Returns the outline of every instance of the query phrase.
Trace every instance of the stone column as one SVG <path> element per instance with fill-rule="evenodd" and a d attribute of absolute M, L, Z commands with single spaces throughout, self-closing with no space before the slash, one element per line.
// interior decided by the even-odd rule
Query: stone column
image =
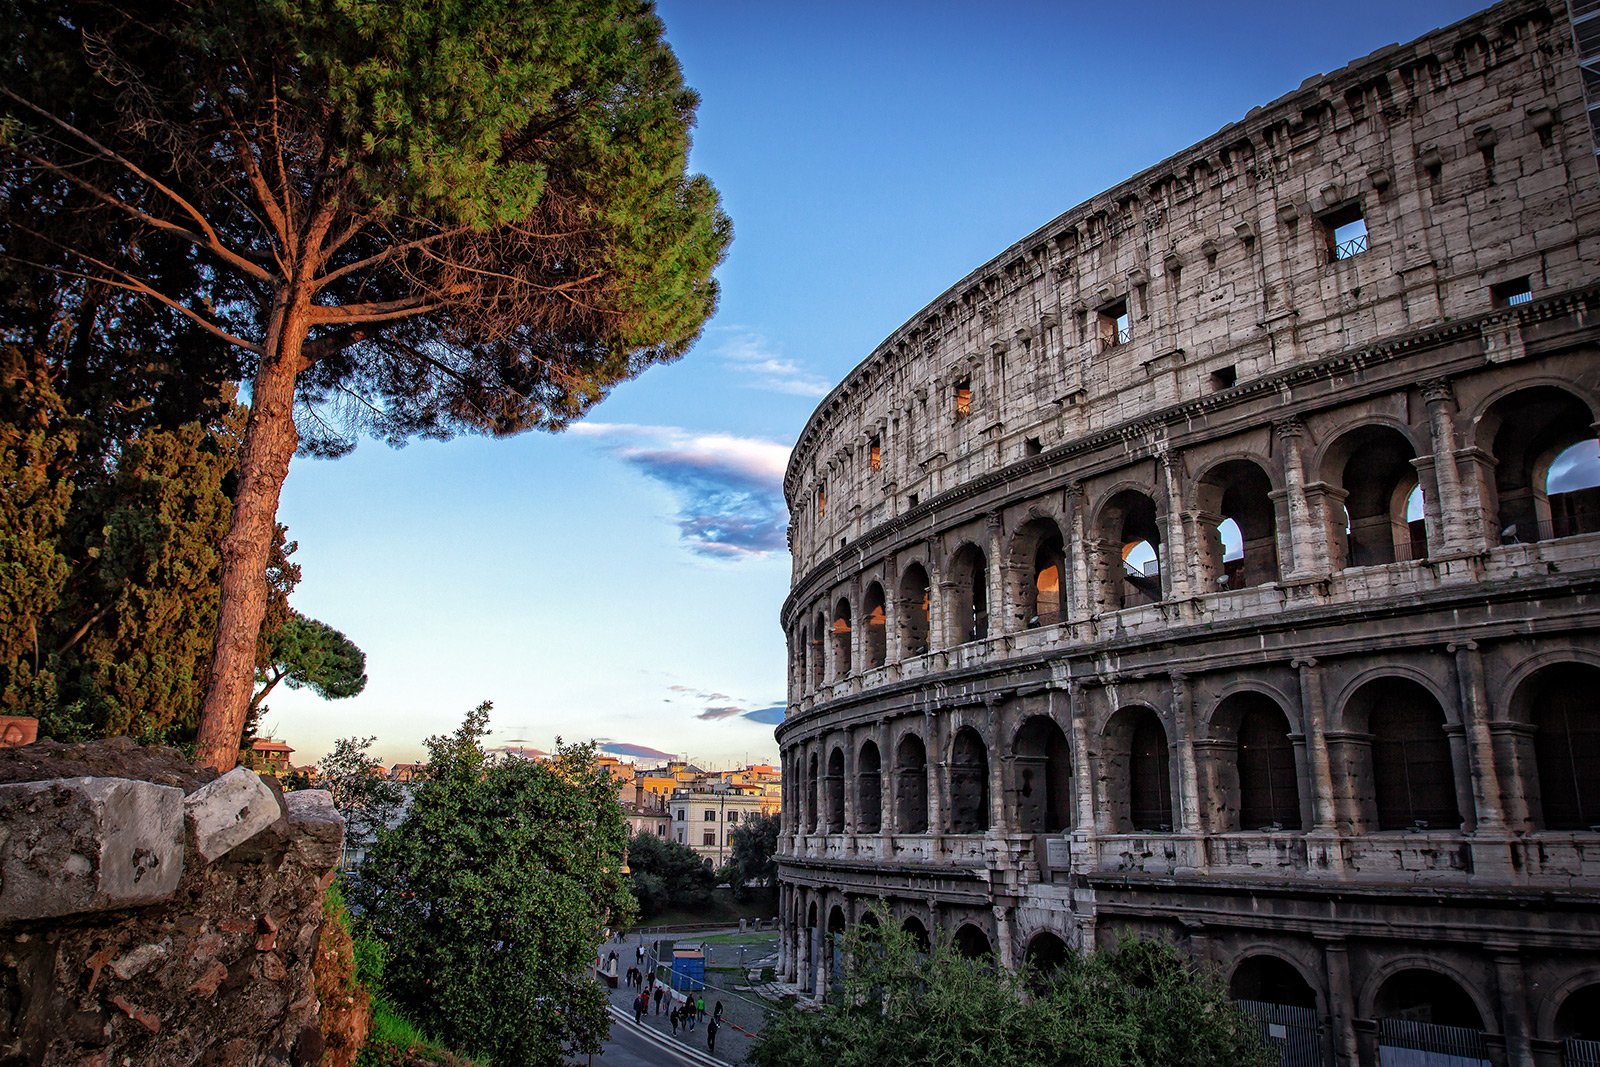
<path fill-rule="evenodd" d="M 987 565 L 985 575 L 988 616 L 987 633 L 991 639 L 1007 631 L 1005 620 L 1011 606 L 1006 601 L 1003 578 L 1004 534 L 1002 518 L 998 512 L 990 512 L 986 517 L 986 543 Z"/>
<path fill-rule="evenodd" d="M 999 904 L 992 907 L 996 930 L 995 949 L 999 964 L 1006 971 L 1014 970 L 1013 924 L 1011 918 L 1011 907 Z"/>
<path fill-rule="evenodd" d="M 1490 943 L 1484 947 L 1493 955 L 1503 1034 L 1505 1042 L 1507 1067 L 1535 1067 L 1530 1041 L 1526 976 L 1515 945 Z"/>
<path fill-rule="evenodd" d="M 1182 489 L 1178 475 L 1174 470 L 1175 459 L 1168 451 L 1162 451 L 1156 457 L 1165 491 L 1165 520 L 1163 534 L 1165 540 L 1165 558 L 1161 561 L 1165 599 L 1180 600 L 1187 599 L 1191 594 L 1189 575 L 1189 550 L 1188 537 L 1182 519 L 1184 508 Z"/>
<path fill-rule="evenodd" d="M 1498 770 L 1489 724 L 1492 711 L 1487 694 L 1481 655 L 1475 640 L 1447 646 L 1454 655 L 1460 704 L 1468 745 L 1469 764 L 1471 768 L 1476 830 L 1481 832 L 1504 833 L 1506 824 Z"/>
<path fill-rule="evenodd" d="M 876 740 L 880 756 L 880 832 L 881 838 L 880 859 L 887 861 L 893 857 L 893 835 L 898 832 L 898 813 L 895 801 L 898 770 L 896 755 L 891 746 L 891 733 L 888 719 L 883 719 L 878 722 L 876 730 Z"/>
<path fill-rule="evenodd" d="M 1068 547 L 1071 577 L 1070 606 L 1064 589 L 1062 609 L 1065 616 L 1070 610 L 1069 618 L 1084 619 L 1096 611 L 1092 574 L 1093 546 L 1086 533 L 1086 502 L 1084 486 L 1079 482 L 1073 482 L 1066 487 L 1065 498 L 1069 514 Z"/>
<path fill-rule="evenodd" d="M 1290 580 L 1327 572 L 1326 529 L 1319 529 L 1309 506 L 1305 488 L 1304 457 L 1305 426 L 1299 418 L 1287 418 L 1275 424 L 1274 431 L 1282 445 L 1284 499 L 1288 530 L 1279 532 L 1280 562 L 1286 562 L 1285 577 Z"/>
<path fill-rule="evenodd" d="M 1194 743 L 1194 729 L 1192 695 L 1185 673 L 1175 670 L 1170 676 L 1171 692 L 1171 717 L 1174 733 L 1171 745 L 1176 756 L 1179 806 L 1179 824 L 1184 833 L 1198 835 L 1202 832 L 1200 816 L 1200 797 Z"/>
<path fill-rule="evenodd" d="M 1302 719 L 1310 774 L 1312 830 L 1323 833 L 1337 833 L 1341 826 L 1341 811 L 1332 783 L 1331 763 L 1327 746 L 1327 722 L 1321 682 L 1315 658 L 1296 659 L 1291 663 L 1298 673 Z"/>
<path fill-rule="evenodd" d="M 1003 834 L 1009 832 L 1011 825 L 1008 815 L 1005 794 L 1005 783 L 1004 762 L 1007 757 L 1002 750 L 1003 729 L 1001 721 L 1002 713 L 992 699 L 985 700 L 986 721 L 984 733 L 985 743 L 988 751 L 989 805 L 988 823 L 990 834 Z"/>
<path fill-rule="evenodd" d="M 856 751 L 854 738 L 849 729 L 841 732 L 843 756 L 842 776 L 838 787 L 843 793 L 843 829 L 846 834 L 853 836 L 857 831 L 857 789 L 859 785 L 856 773 Z M 853 843 L 850 851 L 854 851 Z"/>
<path fill-rule="evenodd" d="M 1074 776 L 1079 785 L 1075 791 L 1078 808 L 1076 821 L 1078 828 L 1086 834 L 1110 832 L 1109 826 L 1102 824 L 1101 819 L 1107 817 L 1106 806 L 1096 802 L 1100 789 L 1089 756 L 1092 742 L 1089 731 L 1089 722 L 1092 715 L 1091 704 L 1083 681 L 1072 680 L 1067 683 L 1070 705 L 1071 737 L 1071 755 Z"/>
<path fill-rule="evenodd" d="M 1336 1067 L 1359 1067 L 1360 1063 L 1354 1030 L 1355 1010 L 1347 945 L 1343 938 L 1321 939 L 1328 985 L 1326 1001 L 1331 1042 Z"/>
<path fill-rule="evenodd" d="M 926 803 L 928 818 L 927 832 L 935 837 L 945 833 L 943 783 L 944 751 L 940 716 L 930 710 L 924 713 L 925 728 L 924 733 L 927 762 L 927 780 Z"/>
<path fill-rule="evenodd" d="M 1467 518 L 1462 505 L 1461 481 L 1456 459 L 1457 444 L 1454 421 L 1455 400 L 1449 382 L 1444 379 L 1433 379 L 1422 384 L 1421 391 L 1428 410 L 1434 474 L 1437 493 L 1437 510 L 1441 519 L 1438 550 L 1430 547 L 1430 552 L 1467 550 L 1471 548 L 1465 526 Z"/>

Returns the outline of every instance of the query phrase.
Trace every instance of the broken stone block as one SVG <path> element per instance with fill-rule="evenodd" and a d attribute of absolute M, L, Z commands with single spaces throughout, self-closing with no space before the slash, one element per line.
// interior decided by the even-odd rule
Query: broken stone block
<path fill-rule="evenodd" d="M 200 856 L 210 863 L 278 821 L 283 813 L 278 799 L 256 773 L 241 767 L 233 770 L 191 794 L 183 801 L 191 840 Z"/>
<path fill-rule="evenodd" d="M 183 865 L 182 790 L 128 779 L 80 777 L 0 785 L 0 921 L 41 918 L 144 905 L 163 900 L 176 891 Z"/>
<path fill-rule="evenodd" d="M 285 802 L 294 836 L 296 854 L 307 867 L 316 870 L 331 869 L 340 859 L 345 831 L 345 821 L 335 808 L 329 790 L 301 790 L 285 794 Z"/>

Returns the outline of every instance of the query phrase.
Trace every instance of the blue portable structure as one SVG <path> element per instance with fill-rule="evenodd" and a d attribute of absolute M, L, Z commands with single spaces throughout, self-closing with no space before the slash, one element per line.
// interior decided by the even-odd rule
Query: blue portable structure
<path fill-rule="evenodd" d="M 702 949 L 680 948 L 675 946 L 672 955 L 672 973 L 671 984 L 673 989 L 690 992 L 700 991 L 705 988 L 705 956 Z"/>

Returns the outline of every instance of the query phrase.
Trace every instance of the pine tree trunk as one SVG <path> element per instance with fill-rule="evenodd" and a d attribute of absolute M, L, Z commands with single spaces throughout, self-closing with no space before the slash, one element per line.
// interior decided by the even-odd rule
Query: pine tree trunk
<path fill-rule="evenodd" d="M 252 697 L 257 641 L 266 610 L 266 575 L 274 534 L 279 496 L 299 439 L 292 415 L 295 385 L 302 363 L 302 349 L 309 330 L 306 301 L 285 293 L 279 300 L 252 388 L 251 408 L 238 470 L 239 480 L 230 525 L 221 545 L 220 599 L 216 634 L 197 740 L 196 762 L 225 773 L 237 764 L 239 744 Z"/>

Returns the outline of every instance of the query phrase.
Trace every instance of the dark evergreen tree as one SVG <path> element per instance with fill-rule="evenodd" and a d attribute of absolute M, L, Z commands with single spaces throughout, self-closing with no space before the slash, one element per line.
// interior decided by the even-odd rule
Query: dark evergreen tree
<path fill-rule="evenodd" d="M 230 350 L 250 384 L 250 410 L 222 553 L 221 595 L 199 741 L 201 758 L 218 768 L 232 765 L 248 710 L 278 496 L 296 446 L 337 453 L 359 427 L 389 438 L 560 428 L 595 404 L 613 384 L 685 351 L 716 303 L 712 273 L 730 236 L 709 182 L 684 175 L 694 105 L 651 6 L 638 0 L 371 4 L 354 0 L 4 0 L 0 8 L 14 35 L 0 59 L 0 252 L 38 293 L 72 292 L 67 319 L 82 323 L 108 293 L 120 307 L 128 298 L 175 342 L 158 360 L 204 380 Z M 44 314 L 18 317 L 17 332 L 51 321 Z"/>

